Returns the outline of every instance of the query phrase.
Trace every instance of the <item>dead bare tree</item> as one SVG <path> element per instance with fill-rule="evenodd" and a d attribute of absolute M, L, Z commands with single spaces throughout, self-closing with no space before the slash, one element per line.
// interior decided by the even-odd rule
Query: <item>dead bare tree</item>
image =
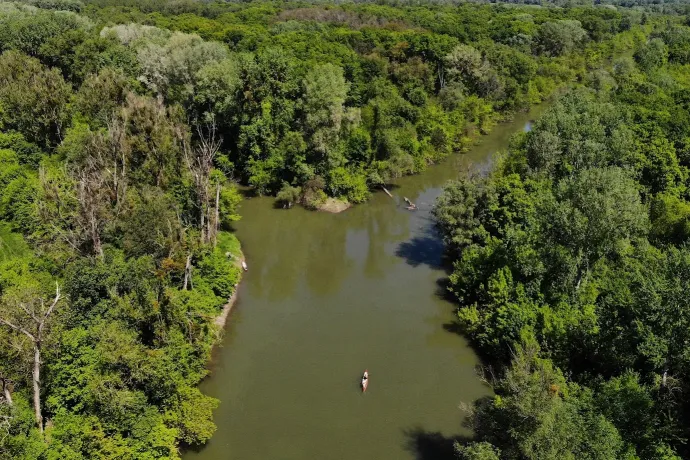
<path fill-rule="evenodd" d="M 192 271 L 192 255 L 191 253 L 187 255 L 185 267 L 184 272 L 184 277 L 183 290 L 187 290 L 189 284 L 193 290 Z"/>
<path fill-rule="evenodd" d="M 93 145 L 95 155 L 107 176 L 106 184 L 110 190 L 111 197 L 114 197 L 115 214 L 118 213 L 124 201 L 126 195 L 128 182 L 127 178 L 129 158 L 131 154 L 131 144 L 127 141 L 126 130 L 126 126 L 128 122 L 128 113 L 122 109 L 120 116 L 114 117 L 108 122 L 108 129 L 106 134 L 95 138 Z"/>
<path fill-rule="evenodd" d="M 86 145 L 86 157 L 82 159 L 79 165 L 74 168 L 73 175 L 77 181 L 77 196 L 80 206 L 80 223 L 91 241 L 94 252 L 103 258 L 103 251 L 101 241 L 102 228 L 107 220 L 118 215 L 123 207 L 127 190 L 127 182 L 128 160 L 131 149 L 126 135 L 127 112 L 122 109 L 120 116 L 114 116 L 108 123 L 108 130 L 104 133 L 92 134 Z"/>
<path fill-rule="evenodd" d="M 88 242 L 96 255 L 103 257 L 101 238 L 104 225 L 109 220 L 118 216 L 123 209 L 127 190 L 127 171 L 129 155 L 129 145 L 126 139 L 126 114 L 121 117 L 114 117 L 108 123 L 108 131 L 100 133 L 89 132 L 82 144 L 83 151 L 82 156 L 64 168 L 63 176 L 50 176 L 41 168 L 40 177 L 44 199 L 39 201 L 39 212 L 43 219 L 52 229 L 52 234 L 65 242 L 78 251 L 83 249 L 84 243 Z"/>
<path fill-rule="evenodd" d="M 0 315 L 0 322 L 14 331 L 26 336 L 32 345 L 33 351 L 33 368 L 32 373 L 33 403 L 37 427 L 43 434 L 43 419 L 41 409 L 40 378 L 41 368 L 41 355 L 47 324 L 61 298 L 60 287 L 56 281 L 56 291 L 54 299 L 47 307 L 43 298 L 35 297 L 28 302 L 18 301 L 13 309 L 3 309 Z"/>
<path fill-rule="evenodd" d="M 217 127 L 215 121 L 207 122 L 204 130 L 200 125 L 196 125 L 198 138 L 192 146 L 188 140 L 183 141 L 185 161 L 189 171 L 193 177 L 198 198 L 200 238 L 202 244 L 214 241 L 219 226 L 218 217 L 211 219 L 211 195 L 210 186 L 213 161 L 220 148 L 221 140 L 217 135 Z M 218 184 L 216 191 L 215 215 L 219 217 L 220 184 Z"/>
<path fill-rule="evenodd" d="M 77 185 L 77 197 L 80 207 L 78 221 L 90 239 L 94 253 L 103 259 L 104 256 L 101 241 L 101 234 L 106 221 L 106 216 L 107 200 L 105 185 L 106 179 L 103 172 L 93 160 L 89 158 L 87 166 L 76 171 Z"/>

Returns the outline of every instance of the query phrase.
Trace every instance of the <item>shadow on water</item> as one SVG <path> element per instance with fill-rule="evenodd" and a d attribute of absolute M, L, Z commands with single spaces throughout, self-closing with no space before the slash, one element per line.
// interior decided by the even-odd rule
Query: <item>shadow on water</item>
<path fill-rule="evenodd" d="M 416 267 L 420 265 L 426 265 L 433 269 L 444 269 L 444 258 L 445 248 L 441 236 L 436 228 L 434 220 L 428 216 L 420 216 L 416 218 L 422 222 L 421 234 L 415 235 L 410 239 L 399 244 L 395 252 L 396 256 L 405 260 L 407 264 Z"/>
<path fill-rule="evenodd" d="M 439 432 L 432 432 L 424 430 L 419 427 L 404 431 L 407 450 L 415 455 L 416 460 L 453 460 L 457 458 L 454 451 L 454 441 L 466 442 L 471 439 L 459 436 L 453 437 L 447 437 Z"/>
<path fill-rule="evenodd" d="M 399 184 L 393 183 L 388 183 L 383 185 L 387 190 L 392 191 L 396 190 L 400 188 L 401 188 Z M 380 190 L 380 187 L 379 188 Z"/>
<path fill-rule="evenodd" d="M 425 235 L 421 236 L 416 236 L 411 239 L 400 244 L 396 250 L 396 256 L 403 258 L 408 264 L 414 267 L 421 265 L 427 265 L 432 268 L 437 269 L 443 268 L 442 263 L 442 256 L 444 248 L 442 242 L 438 236 L 430 235 Z"/>
<path fill-rule="evenodd" d="M 453 305 L 455 314 L 457 314 L 458 305 L 457 300 L 453 294 L 449 289 L 450 281 L 448 277 L 438 278 L 436 282 L 436 289 L 435 294 L 437 297 L 446 301 Z M 454 320 L 447 322 L 442 325 L 443 329 L 447 332 L 461 336 L 469 339 L 465 331 L 457 319 L 457 315 L 454 315 Z"/>
<path fill-rule="evenodd" d="M 434 294 L 439 299 L 444 300 L 452 304 L 457 307 L 457 299 L 451 291 L 450 288 L 451 284 L 448 276 L 446 276 L 436 280 L 436 286 Z M 446 265 L 444 262 L 443 267 L 446 271 L 447 275 L 450 275 L 450 270 L 447 263 Z"/>
<path fill-rule="evenodd" d="M 190 445 L 182 443 L 181 443 L 180 447 L 180 451 L 182 455 L 183 455 L 188 452 L 199 453 L 203 451 L 206 447 L 205 443 L 200 445 L 198 444 Z"/>
<path fill-rule="evenodd" d="M 461 336 L 471 341 L 470 337 L 466 333 L 459 321 L 457 319 L 457 313 L 459 305 L 457 299 L 450 290 L 450 281 L 448 277 L 443 277 L 436 280 L 436 286 L 435 295 L 440 299 L 442 299 L 452 304 L 455 313 L 454 317 L 455 319 L 442 324 L 443 329 L 447 332 Z M 480 352 L 475 346 L 471 345 L 475 351 L 479 356 Z"/>
<path fill-rule="evenodd" d="M 400 244 L 396 251 L 396 256 L 403 258 L 411 266 L 416 267 L 423 264 L 435 269 L 444 270 L 447 275 L 451 274 L 450 262 L 446 257 L 442 240 L 433 226 L 429 226 L 426 230 L 424 236 L 416 236 L 411 239 Z M 446 301 L 455 309 L 457 308 L 457 299 L 450 290 L 450 280 L 448 276 L 444 276 L 436 280 L 435 296 L 439 299 Z M 466 337 L 465 332 L 459 322 L 454 320 L 443 324 L 443 329 L 451 333 Z"/>
<path fill-rule="evenodd" d="M 465 332 L 462 327 L 460 323 L 457 321 L 451 321 L 443 324 L 443 329 L 447 331 L 448 332 L 452 333 L 466 337 Z"/>
<path fill-rule="evenodd" d="M 252 187 L 239 185 L 237 188 L 239 192 L 244 199 L 248 199 L 255 198 L 260 196 L 257 192 L 255 188 Z"/>

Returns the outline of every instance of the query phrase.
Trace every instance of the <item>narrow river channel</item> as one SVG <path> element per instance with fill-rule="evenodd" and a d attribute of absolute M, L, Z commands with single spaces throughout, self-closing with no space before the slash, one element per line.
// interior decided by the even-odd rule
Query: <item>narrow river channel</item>
<path fill-rule="evenodd" d="M 370 201 L 337 215 L 300 210 L 276 210 L 269 198 L 246 199 L 240 210 L 243 217 L 236 227 L 250 267 L 240 286 L 239 299 L 229 320 L 223 345 L 215 353 L 212 376 L 202 384 L 202 391 L 222 401 L 214 416 L 219 430 L 204 449 L 185 453 L 185 460 L 342 460 L 357 459 L 396 460 L 441 458 L 451 436 L 470 434 L 462 428 L 463 413 L 457 407 L 490 393 L 474 371 L 479 361 L 463 337 L 446 329 L 453 319 L 454 305 L 442 298 L 438 282 L 446 275 L 441 265 L 442 246 L 430 218 L 430 209 L 445 183 L 472 165 L 486 164 L 495 151 L 505 149 L 513 132 L 526 129 L 542 108 L 517 116 L 513 122 L 499 125 L 467 154 L 457 155 L 420 175 L 397 180 L 393 199 L 379 192 Z M 370 387 L 364 395 L 357 384 L 364 368 L 370 371 Z M 420 208 L 412 213 L 404 209 L 403 195 L 411 199 Z"/>

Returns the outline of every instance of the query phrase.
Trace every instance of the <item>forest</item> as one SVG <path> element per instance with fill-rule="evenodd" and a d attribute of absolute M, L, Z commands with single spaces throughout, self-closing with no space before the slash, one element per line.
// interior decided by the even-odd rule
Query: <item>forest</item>
<path fill-rule="evenodd" d="M 690 27 L 666 24 L 656 27 L 632 55 L 616 58 L 608 72 L 563 96 L 525 133 L 518 135 L 491 174 L 474 174 L 449 184 L 433 210 L 453 266 L 448 286 L 459 305 L 457 323 L 487 360 L 487 378 L 497 395 L 466 408 L 477 440 L 456 446 L 460 459 L 576 458 L 581 459 L 677 459 L 690 457 L 687 442 L 690 431 L 690 375 L 688 294 L 690 286 L 690 204 L 689 200 L 690 125 Z"/>
<path fill-rule="evenodd" d="M 501 366 L 515 361 L 496 383 L 497 399 L 474 409 L 478 443 L 457 447 L 466 458 L 532 458 L 636 458 L 670 458 L 685 454 L 687 393 L 682 300 L 686 259 L 688 131 L 690 36 L 684 18 L 609 7 L 546 8 L 510 5 L 412 5 L 251 2 L 27 0 L 0 4 L 0 459 L 178 459 L 183 448 L 204 445 L 216 429 L 211 415 L 218 402 L 197 390 L 222 331 L 216 320 L 239 283 L 242 254 L 232 229 L 243 193 L 276 195 L 276 206 L 319 208 L 330 198 L 354 204 L 363 202 L 381 186 L 469 148 L 482 134 L 517 112 L 566 92 L 529 135 L 518 138 L 494 176 L 462 181 L 448 188 L 435 213 L 456 266 L 450 282 L 460 304 L 459 320 L 479 350 Z M 534 422 L 514 426 L 519 416 Z"/>
<path fill-rule="evenodd" d="M 403 175 L 417 173 L 452 153 L 464 151 L 478 134 L 486 132 L 499 120 L 541 101 L 641 39 L 640 32 L 632 27 L 642 22 L 642 14 L 618 12 L 607 8 L 574 10 L 532 9 L 524 12 L 511 8 L 487 6 L 400 8 L 380 5 L 306 6 L 297 4 L 279 7 L 271 3 L 198 6 L 186 12 L 155 11 L 155 4 L 140 10 L 103 3 L 100 9 L 86 8 L 84 13 L 95 20 L 120 23 L 100 30 L 100 37 L 119 49 L 112 65 L 119 68 L 149 93 L 183 109 L 189 119 L 212 123 L 224 134 L 218 162 L 226 173 L 260 194 L 277 195 L 278 202 L 289 207 L 295 202 L 316 209 L 330 196 L 353 204 L 365 201 L 373 189 Z"/>

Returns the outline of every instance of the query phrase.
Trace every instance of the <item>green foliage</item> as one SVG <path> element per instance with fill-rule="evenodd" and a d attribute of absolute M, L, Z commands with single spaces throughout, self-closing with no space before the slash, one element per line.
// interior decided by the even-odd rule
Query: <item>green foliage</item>
<path fill-rule="evenodd" d="M 30 249 L 21 234 L 12 232 L 9 224 L 0 221 L 0 262 L 1 262 L 15 258 L 22 258 L 30 254 Z"/>
<path fill-rule="evenodd" d="M 106 127 L 112 115 L 125 101 L 128 83 L 126 77 L 119 69 L 105 68 L 97 74 L 90 74 L 86 79 L 75 96 L 74 105 L 77 117 L 97 128 Z"/>
<path fill-rule="evenodd" d="M 525 337 L 541 343 L 542 351 L 584 384 L 569 383 L 551 363 L 533 356 L 519 358 L 484 413 L 500 418 L 500 431 L 489 427 L 475 445 L 457 447 L 462 458 L 624 458 L 630 448 L 646 458 L 672 457 L 681 446 L 684 401 L 687 361 L 683 347 L 688 326 L 682 295 L 688 288 L 685 213 L 690 152 L 686 27 L 654 17 L 641 18 L 607 8 L 536 8 L 473 4 L 407 5 L 129 1 L 31 0 L 0 4 L 0 291 L 3 316 L 26 319 L 22 305 L 39 305 L 57 279 L 64 295 L 44 343 L 40 384 L 45 433 L 43 439 L 33 419 L 29 340 L 8 327 L 0 327 L 0 377 L 12 379 L 13 407 L 0 400 L 0 421 L 9 420 L 9 436 L 0 437 L 0 459 L 176 459 L 181 445 L 203 445 L 214 432 L 212 413 L 218 402 L 197 391 L 218 334 L 216 319 L 239 281 L 241 250 L 231 230 L 241 199 L 234 178 L 262 193 L 278 193 L 278 202 L 317 208 L 331 196 L 361 204 L 373 188 L 465 149 L 474 138 L 513 113 L 545 100 L 561 87 L 587 81 L 597 92 L 580 91 L 561 101 L 516 144 L 494 177 L 461 181 L 449 187 L 434 211 L 455 262 L 450 287 L 461 303 L 459 321 L 481 350 L 505 362 Z M 634 52 L 636 62 L 623 57 L 608 74 L 605 63 Z"/>
<path fill-rule="evenodd" d="M 222 227 L 226 227 L 231 223 L 237 221 L 241 218 L 238 212 L 238 208 L 243 197 L 233 183 L 229 185 L 223 187 L 220 193 L 220 199 L 219 206 L 220 204 L 219 214 L 221 221 L 220 223 Z"/>
<path fill-rule="evenodd" d="M 160 190 L 152 189 L 129 195 L 127 204 L 128 210 L 127 214 L 123 219 L 121 242 L 125 254 L 130 257 L 141 257 L 147 255 L 151 255 L 159 261 L 173 252 L 176 248 L 178 236 L 182 230 L 175 214 L 175 204 L 170 197 L 163 194 Z"/>
<path fill-rule="evenodd" d="M 284 183 L 283 186 L 277 194 L 276 197 L 276 202 L 281 206 L 289 208 L 295 203 L 299 202 L 301 194 L 301 189 L 298 187 L 294 187 L 288 184 L 289 183 Z"/>
<path fill-rule="evenodd" d="M 220 248 L 216 248 L 213 252 L 203 257 L 198 264 L 198 271 L 203 281 L 203 285 L 208 286 L 214 293 L 217 297 L 227 298 L 233 293 L 236 285 L 239 281 L 240 275 L 240 271 L 238 268 Z"/>
<path fill-rule="evenodd" d="M 501 84 L 495 72 L 489 63 L 483 59 L 481 53 L 476 49 L 467 45 L 458 45 L 445 57 L 449 80 L 455 80 L 470 91 L 482 97 L 491 98 L 497 98 L 498 94 L 502 91 Z"/>
<path fill-rule="evenodd" d="M 0 133 L 0 149 L 6 149 L 15 152 L 17 156 L 17 161 L 21 164 L 28 164 L 35 166 L 39 163 L 42 153 L 38 146 L 26 141 L 24 137 L 20 133 L 14 132 L 7 132 L 5 133 Z"/>
<path fill-rule="evenodd" d="M 496 396 L 477 402 L 471 423 L 481 442 L 457 447 L 460 458 L 479 459 L 498 459 L 499 450 L 491 445 L 500 446 L 500 459 L 609 459 L 632 458 L 626 450 L 618 432 L 611 422 L 596 412 L 591 393 L 565 380 L 561 372 L 548 361 L 537 358 L 535 350 L 528 345 L 527 350 L 518 349 L 511 365 L 503 378 L 493 383 Z"/>
<path fill-rule="evenodd" d="M 353 203 L 360 203 L 365 201 L 368 197 L 369 193 L 365 178 L 361 172 L 352 171 L 342 167 L 331 170 L 329 177 L 328 188 L 332 195 L 338 197 L 345 197 L 349 201 Z"/>
<path fill-rule="evenodd" d="M 685 154 L 690 112 L 685 95 L 689 84 L 680 65 L 666 60 L 666 44 L 657 37 L 638 46 L 634 60 L 620 59 L 614 65 L 615 84 L 603 84 L 600 78 L 588 79 L 594 90 L 577 89 L 560 98 L 526 133 L 517 136 L 491 176 L 462 178 L 447 186 L 433 212 L 454 266 L 448 286 L 459 302 L 458 323 L 486 358 L 505 371 L 494 385 L 497 397 L 477 403 L 471 418 L 478 443 L 458 446 L 460 458 L 492 458 L 494 445 L 502 458 L 682 458 L 689 452 L 682 439 L 688 428 L 686 386 L 689 370 L 685 347 L 687 316 L 683 308 L 688 287 L 688 158 Z"/>
<path fill-rule="evenodd" d="M 0 151 L 0 218 L 9 222 L 12 228 L 28 233 L 35 229 L 36 217 L 36 210 L 33 204 L 37 187 L 35 176 L 20 165 L 18 154 L 13 150 L 5 149 Z"/>
<path fill-rule="evenodd" d="M 582 24 L 576 20 L 561 20 L 556 22 L 547 22 L 543 23 L 535 37 L 535 43 L 538 50 L 542 53 L 553 56 L 561 56 L 571 52 L 587 38 L 587 32 L 582 28 Z"/>
<path fill-rule="evenodd" d="M 648 72 L 662 67 L 668 61 L 668 49 L 664 42 L 660 38 L 655 38 L 644 44 L 637 49 L 634 56 L 637 63 L 642 70 Z"/>
<path fill-rule="evenodd" d="M 30 4 L 39 8 L 49 10 L 58 10 L 65 11 L 80 12 L 84 7 L 84 3 L 79 0 L 30 0 L 25 3 Z"/>
<path fill-rule="evenodd" d="M 222 268 L 213 265 L 213 259 L 199 265 L 198 288 L 192 291 L 179 291 L 171 286 L 160 292 L 160 275 L 173 268 L 168 261 L 156 272 L 150 261 L 133 259 L 127 263 L 115 254 L 104 263 L 80 262 L 71 268 L 66 286 L 75 309 L 61 342 L 60 351 L 48 365 L 49 386 L 54 388 L 47 401 L 48 410 L 55 415 L 56 427 L 70 441 L 50 449 L 78 449 L 80 455 L 101 455 L 107 458 L 115 452 L 158 452 L 152 458 L 167 457 L 176 458 L 175 446 L 178 439 L 191 444 L 204 442 L 214 430 L 210 414 L 216 403 L 192 388 L 205 374 L 204 367 L 212 340 L 204 330 L 211 327 L 213 316 L 223 301 L 205 287 L 223 288 L 217 275 Z M 83 417 L 93 418 L 91 433 L 69 431 L 84 425 Z M 74 441 L 83 442 L 90 438 L 89 445 L 75 445 Z M 65 455 L 62 451 L 56 450 L 56 456 Z M 108 432 L 117 434 L 103 437 Z"/>
<path fill-rule="evenodd" d="M 179 445 L 205 444 L 215 430 L 211 413 L 218 403 L 195 388 L 207 372 L 205 367 L 218 334 L 217 317 L 239 281 L 240 244 L 234 236 L 220 230 L 236 220 L 241 195 L 228 178 L 227 153 L 218 154 L 212 117 L 193 118 L 194 130 L 186 122 L 195 109 L 194 86 L 198 74 L 217 79 L 219 73 L 205 70 L 229 57 L 226 47 L 189 35 L 142 27 L 117 28 L 103 33 L 88 20 L 64 11 L 54 12 L 4 4 L 0 11 L 0 36 L 5 37 L 0 63 L 0 236 L 0 316 L 15 322 L 24 319 L 22 305 L 32 305 L 48 295 L 56 277 L 65 294 L 42 344 L 40 392 L 45 438 L 40 436 L 31 406 L 30 342 L 4 324 L 0 328 L 0 377 L 10 380 L 14 406 L 7 408 L 3 394 L 0 406 L 1 421 L 10 420 L 8 436 L 0 436 L 0 458 L 88 459 L 93 458 L 179 459 Z M 49 9 L 80 9 L 78 2 L 40 2 Z M 147 91 L 159 92 L 166 100 L 151 98 Z"/>
<path fill-rule="evenodd" d="M 339 134 L 343 124 L 344 112 L 344 104 L 349 87 L 344 77 L 342 69 L 331 64 L 324 64 L 316 67 L 306 74 L 303 84 L 304 90 L 304 107 L 306 132 L 310 139 L 310 146 L 317 158 L 317 170 L 319 170 L 319 163 L 324 162 L 328 164 L 337 164 L 338 160 L 334 156 L 334 150 L 339 138 Z"/>
<path fill-rule="evenodd" d="M 652 227 L 649 235 L 660 242 L 667 242 L 677 244 L 681 244 L 690 238 L 690 203 L 672 195 L 660 194 L 655 197 L 651 204 L 650 218 L 652 222 Z"/>
<path fill-rule="evenodd" d="M 60 133 L 64 130 L 68 117 L 67 104 L 72 92 L 70 87 L 57 70 L 44 68 L 39 61 L 15 51 L 6 51 L 0 57 L 0 121 L 6 129 L 16 129 L 29 141 L 44 147 L 56 146 L 60 139 Z"/>
<path fill-rule="evenodd" d="M 180 427 L 179 440 L 188 445 L 198 445 L 206 443 L 211 437 L 216 429 L 215 425 L 212 421 L 212 411 L 218 407 L 218 401 L 202 394 L 198 389 L 189 387 L 179 391 L 179 402 L 172 412 L 172 418 L 168 422 Z"/>
<path fill-rule="evenodd" d="M 137 24 L 131 24 L 104 28 L 101 32 L 101 36 L 105 37 L 116 36 L 123 45 L 128 45 L 135 50 L 138 62 L 139 78 L 149 89 L 173 102 L 186 102 L 194 94 L 190 94 L 198 72 L 207 65 L 217 63 L 227 57 L 228 53 L 227 49 L 219 43 L 213 42 L 205 42 L 199 36 L 177 32 L 172 33 L 148 26 L 141 26 Z"/>
<path fill-rule="evenodd" d="M 0 439 L 0 459 L 5 460 L 30 460 L 38 458 L 45 450 L 45 446 L 38 433 L 34 428 L 35 424 L 30 401 L 22 394 L 15 394 L 12 407 L 4 403 L 0 404 L 0 414 L 3 418 L 3 435 Z"/>
<path fill-rule="evenodd" d="M 39 54 L 41 47 L 55 37 L 83 28 L 91 27 L 91 21 L 74 13 L 65 11 L 56 12 L 32 7 L 18 3 L 3 2 L 0 12 L 0 42 L 2 51 L 9 50 L 16 50 L 34 56 Z"/>
<path fill-rule="evenodd" d="M 196 83 L 197 87 L 194 98 L 199 112 L 216 119 L 222 124 L 228 124 L 232 122 L 233 113 L 237 108 L 237 100 L 241 82 L 239 63 L 234 59 L 224 59 L 224 60 L 210 63 L 200 69 L 196 75 Z"/>
<path fill-rule="evenodd" d="M 455 448 L 458 458 L 462 460 L 500 460 L 500 451 L 494 446 L 486 442 L 475 442 L 465 446 L 456 443 Z"/>
<path fill-rule="evenodd" d="M 217 248 L 226 255 L 237 259 L 242 257 L 242 255 L 240 242 L 234 233 L 224 231 L 219 233 L 217 243 Z"/>
<path fill-rule="evenodd" d="M 277 194 L 285 183 L 302 188 L 308 203 L 320 200 L 303 187 L 317 176 L 348 182 L 344 170 L 353 177 L 352 185 L 329 184 L 321 190 L 329 196 L 341 195 L 356 203 L 366 199 L 361 178 L 367 178 L 367 186 L 416 172 L 454 152 L 463 150 L 474 134 L 488 132 L 496 121 L 544 100 L 560 86 L 585 73 L 583 57 L 596 54 L 597 63 L 613 55 L 614 48 L 603 49 L 605 40 L 614 40 L 620 28 L 621 14 L 601 9 L 575 9 L 565 16 L 554 10 L 512 10 L 476 5 L 452 8 L 436 4 L 413 8 L 364 5 L 328 6 L 285 3 L 257 6 L 252 3 L 189 8 L 194 13 L 180 14 L 169 5 L 149 5 L 141 11 L 112 7 L 121 23 L 102 29 L 96 38 L 87 28 L 79 29 L 81 38 L 61 32 L 59 40 L 44 47 L 45 60 L 60 67 L 72 80 L 81 81 L 103 67 L 116 67 L 170 104 L 181 103 L 189 119 L 215 124 L 222 136 L 218 165 L 228 177 L 233 174 L 260 194 Z M 71 53 L 69 43 L 77 48 L 93 42 L 91 59 L 103 64 L 93 69 L 60 58 Z M 117 98 L 116 88 L 90 81 L 111 101 Z M 96 8 L 88 13 L 105 22 L 114 20 Z M 370 24 L 399 23 L 397 28 L 371 27 Z M 575 59 L 556 61 L 555 56 L 568 55 Z M 77 74 L 80 68 L 89 68 L 86 75 Z"/>
<path fill-rule="evenodd" d="M 668 57 L 669 61 L 681 64 L 686 64 L 690 63 L 690 30 L 686 27 L 676 27 L 668 27 L 660 33 L 660 37 L 668 47 Z"/>

